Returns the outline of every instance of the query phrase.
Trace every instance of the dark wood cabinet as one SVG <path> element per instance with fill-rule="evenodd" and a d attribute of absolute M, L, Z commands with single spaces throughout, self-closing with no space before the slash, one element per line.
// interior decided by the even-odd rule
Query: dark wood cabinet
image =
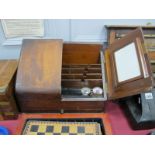
<path fill-rule="evenodd" d="M 108 43 L 111 44 L 116 40 L 121 38 L 128 34 L 129 33 L 134 30 L 138 27 L 141 27 L 143 32 L 145 42 L 145 46 L 148 52 L 148 53 L 150 60 L 154 60 L 155 58 L 155 26 L 139 26 L 137 25 L 133 26 L 125 25 L 106 25 L 106 26 L 108 33 Z"/>

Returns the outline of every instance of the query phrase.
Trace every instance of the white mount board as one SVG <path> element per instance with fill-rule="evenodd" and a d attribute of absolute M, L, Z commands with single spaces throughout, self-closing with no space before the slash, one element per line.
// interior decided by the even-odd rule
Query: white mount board
<path fill-rule="evenodd" d="M 114 54 L 116 65 L 117 74 L 118 78 L 118 82 L 122 82 L 136 77 L 141 75 L 139 63 L 137 54 L 135 45 L 134 43 L 130 43 L 130 44 L 120 49 L 114 53 Z"/>

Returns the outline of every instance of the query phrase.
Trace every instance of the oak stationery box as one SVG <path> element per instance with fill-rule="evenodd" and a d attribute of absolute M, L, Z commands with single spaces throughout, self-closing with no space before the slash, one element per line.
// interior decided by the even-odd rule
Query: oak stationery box
<path fill-rule="evenodd" d="M 14 91 L 15 75 L 17 68 L 18 62 L 15 60 L 0 60 L 0 120 L 15 119 L 17 118 L 18 108 L 17 108 L 14 96 Z"/>
<path fill-rule="evenodd" d="M 144 91 L 151 90 L 153 83 L 151 70 L 144 44 L 143 34 L 140 28 L 138 28 L 121 39 L 116 41 L 105 50 L 102 49 L 102 44 L 88 43 L 65 43 L 61 40 L 43 39 L 32 39 L 24 40 L 23 42 L 19 64 L 17 74 L 15 90 L 16 90 L 16 97 L 22 112 L 55 112 L 59 111 L 64 112 L 96 112 L 103 111 L 104 107 L 104 102 L 110 99 L 116 99 L 137 94 Z"/>

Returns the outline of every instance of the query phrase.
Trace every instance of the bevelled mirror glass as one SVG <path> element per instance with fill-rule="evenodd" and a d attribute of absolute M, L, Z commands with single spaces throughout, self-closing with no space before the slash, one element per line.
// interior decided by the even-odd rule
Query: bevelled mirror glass
<path fill-rule="evenodd" d="M 115 50 L 114 56 L 116 65 L 116 69 L 118 81 L 119 83 L 122 82 L 135 78 L 141 75 L 140 66 L 138 59 L 138 55 L 137 55 L 135 43 L 133 43 L 135 42 L 131 43 L 120 49 L 116 51 Z"/>

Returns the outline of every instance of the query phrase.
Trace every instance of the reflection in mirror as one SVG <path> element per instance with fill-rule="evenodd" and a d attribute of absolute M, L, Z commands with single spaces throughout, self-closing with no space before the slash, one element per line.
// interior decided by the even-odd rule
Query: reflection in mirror
<path fill-rule="evenodd" d="M 141 75 L 139 63 L 137 54 L 136 50 L 135 43 L 130 43 L 130 44 L 118 50 L 114 53 L 115 60 L 117 73 L 118 78 L 118 82 L 121 82 L 132 79 L 133 78 L 137 77 Z"/>

